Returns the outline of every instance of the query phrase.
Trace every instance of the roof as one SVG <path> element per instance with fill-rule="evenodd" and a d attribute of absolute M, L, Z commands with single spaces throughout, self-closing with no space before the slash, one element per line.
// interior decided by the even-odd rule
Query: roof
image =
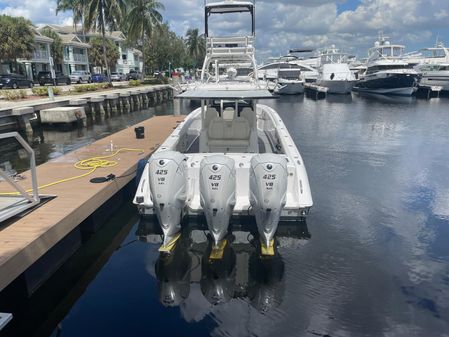
<path fill-rule="evenodd" d="M 53 39 L 50 38 L 41 34 L 36 28 L 33 28 L 34 34 L 34 40 L 38 42 L 51 43 L 53 42 Z"/>
<path fill-rule="evenodd" d="M 60 34 L 71 34 L 91 36 L 101 36 L 101 33 L 96 31 L 89 31 L 84 33 L 81 26 L 77 26 L 75 30 L 75 26 L 48 24 L 41 27 L 40 30 L 47 27 L 55 31 Z M 106 31 L 106 37 L 115 40 L 125 40 L 126 38 L 123 33 L 124 32 L 118 31 L 111 31 L 113 32 Z"/>
<path fill-rule="evenodd" d="M 86 43 L 84 43 L 74 34 L 59 34 L 60 37 L 63 43 L 63 44 L 68 45 L 84 48 L 90 48 L 90 45 Z"/>
<path fill-rule="evenodd" d="M 141 51 L 135 48 L 134 49 L 133 47 L 132 52 L 138 54 L 140 56 L 142 56 L 143 55 Z"/>
<path fill-rule="evenodd" d="M 206 2 L 205 6 L 207 11 L 214 13 L 222 13 L 243 12 L 250 11 L 254 6 L 254 1 L 241 1 L 227 0 L 222 1 L 212 2 Z"/>

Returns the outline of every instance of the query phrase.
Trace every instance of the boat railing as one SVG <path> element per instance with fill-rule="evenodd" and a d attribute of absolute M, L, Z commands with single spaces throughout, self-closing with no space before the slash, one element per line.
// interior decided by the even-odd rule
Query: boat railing
<path fill-rule="evenodd" d="M 29 158 L 32 183 L 32 193 L 30 194 L 11 177 L 4 171 L 0 167 L 0 177 L 12 187 L 16 191 L 5 193 L 0 193 L 0 222 L 4 221 L 40 203 L 40 198 L 38 192 L 38 187 L 36 170 L 35 155 L 34 151 L 24 139 L 16 132 L 6 133 L 0 134 L 0 140 L 4 139 L 13 138 L 23 147 L 28 154 Z"/>
<path fill-rule="evenodd" d="M 219 57 L 219 56 L 240 55 L 254 55 L 254 36 L 246 36 L 244 37 L 208 37 L 206 41 L 206 51 L 208 55 Z"/>

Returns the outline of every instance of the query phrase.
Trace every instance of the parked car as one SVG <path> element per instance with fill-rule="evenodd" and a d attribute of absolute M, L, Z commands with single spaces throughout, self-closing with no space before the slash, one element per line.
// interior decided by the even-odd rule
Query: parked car
<path fill-rule="evenodd" d="M 70 78 L 71 82 L 74 83 L 79 83 L 86 82 L 90 83 L 91 81 L 91 76 L 89 72 L 87 71 L 75 71 L 71 73 Z"/>
<path fill-rule="evenodd" d="M 52 78 L 51 73 L 50 71 L 40 71 L 37 76 L 38 81 L 41 86 L 42 86 L 46 84 L 65 84 L 70 85 L 71 81 L 70 77 L 60 72 L 56 72 L 55 75 L 55 79 Z"/>
<path fill-rule="evenodd" d="M 142 78 L 142 73 L 138 71 L 134 70 L 130 70 L 130 71 L 127 75 L 127 80 L 137 80 Z"/>
<path fill-rule="evenodd" d="M 29 79 L 25 76 L 20 74 L 11 73 L 9 74 L 0 74 L 0 89 L 5 88 L 9 88 L 16 89 L 20 87 L 27 87 L 32 88 L 33 86 L 33 81 Z"/>
<path fill-rule="evenodd" d="M 112 72 L 111 75 L 111 81 L 122 81 L 126 80 L 126 75 L 120 72 Z"/>
<path fill-rule="evenodd" d="M 91 82 L 101 83 L 102 82 L 107 82 L 108 80 L 106 75 L 98 73 L 99 74 L 93 74 L 91 77 Z"/>

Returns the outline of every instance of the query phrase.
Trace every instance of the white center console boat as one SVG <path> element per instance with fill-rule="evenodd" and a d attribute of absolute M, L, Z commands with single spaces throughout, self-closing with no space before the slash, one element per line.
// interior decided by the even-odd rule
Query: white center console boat
<path fill-rule="evenodd" d="M 201 106 L 189 114 L 150 158 L 142 175 L 134 201 L 142 215 L 156 215 L 164 233 L 162 250 L 168 250 L 179 235 L 183 216 L 204 216 L 215 248 L 224 247 L 231 217 L 254 217 L 260 237 L 262 254 L 272 255 L 274 251 L 274 237 L 280 220 L 299 220 L 305 217 L 313 203 L 305 166 L 299 151 L 278 114 L 271 108 L 257 102 L 272 97 L 264 84 L 259 84 L 254 54 L 254 1 L 223 1 L 206 4 L 206 34 L 207 48 L 200 82 L 177 97 L 181 99 L 200 100 Z M 252 16 L 252 32 L 251 36 L 225 37 L 211 37 L 208 31 L 208 19 L 211 14 L 247 12 Z M 219 74 L 220 64 L 233 64 L 251 63 L 255 71 L 248 77 L 236 77 L 230 66 L 227 78 Z"/>

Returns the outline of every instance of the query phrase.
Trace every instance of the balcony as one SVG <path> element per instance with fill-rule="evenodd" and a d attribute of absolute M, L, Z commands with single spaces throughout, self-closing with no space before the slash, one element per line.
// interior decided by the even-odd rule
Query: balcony
<path fill-rule="evenodd" d="M 64 55 L 64 62 L 67 63 L 72 63 L 70 62 L 78 63 L 82 63 L 87 64 L 88 62 L 87 55 L 83 54 L 76 54 L 74 53 L 72 57 L 72 58 L 68 55 Z"/>
<path fill-rule="evenodd" d="M 36 51 L 34 51 L 32 57 L 32 61 L 43 61 L 47 63 L 49 62 L 49 54 L 46 52 L 48 51 L 38 50 Z"/>
<path fill-rule="evenodd" d="M 83 54 L 73 54 L 74 61 L 77 62 L 83 63 L 87 63 L 87 56 Z"/>

